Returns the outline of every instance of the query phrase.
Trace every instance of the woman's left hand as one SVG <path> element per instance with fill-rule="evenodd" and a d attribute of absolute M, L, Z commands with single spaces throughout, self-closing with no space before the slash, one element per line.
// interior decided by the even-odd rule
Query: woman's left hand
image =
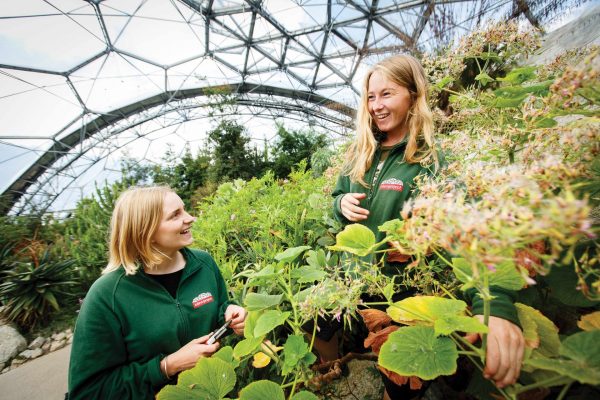
<path fill-rule="evenodd" d="M 247 311 L 243 307 L 232 304 L 228 306 L 224 314 L 225 319 L 226 321 L 231 320 L 230 328 L 238 335 L 242 335 L 245 325 L 245 320 L 247 315 Z"/>
<path fill-rule="evenodd" d="M 515 383 L 519 377 L 522 364 L 525 346 L 525 341 L 521 329 L 510 321 L 498 317 L 490 316 L 488 323 L 489 332 L 487 336 L 486 357 L 485 368 L 483 372 L 485 378 L 493 380 L 498 388 L 502 388 Z M 478 339 L 479 334 L 469 334 L 465 338 L 473 343 Z M 483 322 L 483 315 L 475 315 L 479 320 Z"/>

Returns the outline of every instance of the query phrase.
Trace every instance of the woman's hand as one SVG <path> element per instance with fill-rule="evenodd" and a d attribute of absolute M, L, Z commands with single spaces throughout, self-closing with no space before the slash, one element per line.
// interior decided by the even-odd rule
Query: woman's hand
<path fill-rule="evenodd" d="M 348 193 L 342 196 L 340 203 L 340 207 L 341 211 L 345 218 L 350 221 L 355 222 L 365 220 L 368 218 L 369 212 L 367 209 L 360 207 L 360 200 L 366 198 L 366 194 L 362 193 Z"/>
<path fill-rule="evenodd" d="M 245 324 L 245 320 L 247 315 L 247 311 L 243 307 L 232 304 L 228 306 L 224 314 L 225 321 L 231 320 L 230 328 L 238 335 L 242 335 L 244 330 Z"/>
<path fill-rule="evenodd" d="M 488 323 L 489 332 L 487 336 L 486 357 L 485 368 L 483 372 L 485 378 L 493 380 L 498 388 L 502 388 L 515 383 L 519 377 L 525 348 L 525 341 L 521 329 L 510 321 L 498 317 L 490 316 Z M 466 339 L 473 343 L 479 338 L 479 334 L 468 334 Z M 475 315 L 479 320 L 483 322 L 483 315 Z"/>
<path fill-rule="evenodd" d="M 172 377 L 177 373 L 191 368 L 195 366 L 199 358 L 209 356 L 216 352 L 220 345 L 220 343 L 216 342 L 210 345 L 205 344 L 211 335 L 209 334 L 192 340 L 176 352 L 167 356 L 166 361 L 168 376 Z"/>

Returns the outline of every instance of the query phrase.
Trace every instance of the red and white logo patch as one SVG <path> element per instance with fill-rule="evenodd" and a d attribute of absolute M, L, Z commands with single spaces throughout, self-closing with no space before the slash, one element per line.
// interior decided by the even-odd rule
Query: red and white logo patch
<path fill-rule="evenodd" d="M 395 178 L 389 178 L 391 179 L 387 179 L 380 184 L 380 190 L 391 190 L 399 192 L 403 192 L 403 181 L 400 180 Z"/>
<path fill-rule="evenodd" d="M 214 299 L 211 293 L 209 292 L 204 292 L 206 293 L 202 293 L 197 296 L 192 300 L 192 304 L 194 309 L 198 308 L 206 304 L 210 303 L 214 301 Z"/>

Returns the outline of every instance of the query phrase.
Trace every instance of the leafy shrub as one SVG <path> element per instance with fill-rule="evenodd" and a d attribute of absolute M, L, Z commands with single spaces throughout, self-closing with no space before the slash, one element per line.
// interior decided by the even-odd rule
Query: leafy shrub
<path fill-rule="evenodd" d="M 31 329 L 42 323 L 46 322 L 50 317 L 52 311 L 58 311 L 66 299 L 72 295 L 72 290 L 78 283 L 72 279 L 72 268 L 75 260 L 53 261 L 50 256 L 50 252 L 47 248 L 38 260 L 33 260 L 28 262 L 18 261 L 3 264 L 3 281 L 0 285 L 0 300 L 4 306 L 2 313 L 5 318 L 18 324 L 25 329 Z"/>

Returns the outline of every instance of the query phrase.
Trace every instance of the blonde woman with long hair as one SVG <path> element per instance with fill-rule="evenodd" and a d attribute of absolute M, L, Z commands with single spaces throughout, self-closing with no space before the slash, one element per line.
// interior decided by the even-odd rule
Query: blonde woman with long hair
<path fill-rule="evenodd" d="M 333 193 L 334 199 L 334 214 L 343 224 L 360 223 L 372 230 L 378 242 L 386 236 L 377 228 L 385 222 L 399 217 L 405 203 L 414 192 L 414 180 L 418 175 L 435 173 L 441 164 L 435 146 L 433 117 L 427 101 L 428 89 L 426 74 L 418 60 L 408 55 L 398 55 L 383 60 L 370 69 L 365 76 L 359 108 L 357 112 L 356 138 L 347 151 L 345 163 Z M 514 293 L 496 292 L 489 324 L 488 351 L 484 374 L 501 387 L 514 383 L 519 375 L 524 348 L 524 341 L 514 306 Z M 334 358 L 337 353 L 337 340 L 335 336 L 317 338 L 315 347 L 322 352 L 322 358 Z M 401 388 L 386 379 L 386 398 L 408 398 L 416 394 Z M 384 260 L 382 272 L 393 276 L 403 269 L 406 263 Z M 480 299 L 473 299 L 473 314 L 481 313 L 483 308 Z M 395 301 L 414 294 L 409 287 L 403 292 L 395 294 Z"/>
<path fill-rule="evenodd" d="M 69 399 L 154 399 L 157 392 L 166 384 L 174 383 L 179 372 L 192 368 L 200 357 L 209 357 L 219 348 L 219 342 L 212 343 L 209 333 L 230 320 L 229 327 L 237 334 L 242 334 L 245 322 L 246 311 L 228 300 L 227 288 L 219 270 L 211 256 L 205 252 L 186 248 L 192 244 L 191 226 L 196 219 L 185 211 L 183 201 L 167 186 L 133 188 L 124 192 L 117 201 L 112 215 L 109 248 L 109 262 L 101 277 L 92 285 L 82 305 L 75 328 L 69 371 Z"/>

